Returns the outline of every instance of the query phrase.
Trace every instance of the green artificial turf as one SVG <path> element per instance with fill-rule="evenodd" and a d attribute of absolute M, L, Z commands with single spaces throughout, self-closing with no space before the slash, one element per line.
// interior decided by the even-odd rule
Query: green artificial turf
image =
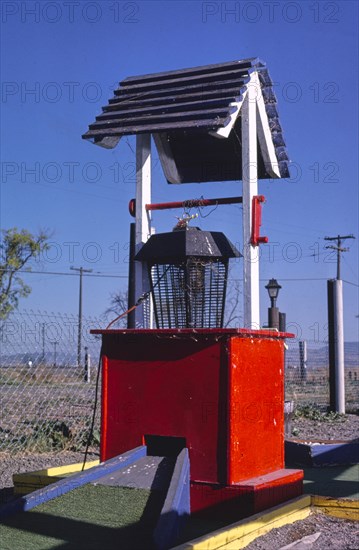
<path fill-rule="evenodd" d="M 330 496 L 334 498 L 338 498 L 359 499 L 359 486 L 358 482 L 359 476 L 359 464 L 354 465 L 323 467 L 304 467 L 304 493 L 323 496 Z"/>
<path fill-rule="evenodd" d="M 150 550 L 152 546 L 152 533 L 164 500 L 164 494 L 158 491 L 151 491 L 143 489 L 99 485 L 95 486 L 90 484 L 74 490 L 62 496 L 40 505 L 30 511 L 17 514 L 2 521 L 0 525 L 0 550 L 43 550 L 47 549 L 86 550 L 108 549 L 125 550 Z"/>

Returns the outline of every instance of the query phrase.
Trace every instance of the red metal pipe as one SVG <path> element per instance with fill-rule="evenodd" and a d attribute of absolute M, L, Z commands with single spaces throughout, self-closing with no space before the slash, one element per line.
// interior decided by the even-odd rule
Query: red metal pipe
<path fill-rule="evenodd" d="M 242 197 L 229 197 L 230 198 L 198 199 L 192 199 L 183 201 L 175 202 L 160 203 L 148 204 L 147 203 L 145 207 L 147 211 L 154 210 L 162 210 L 180 208 L 200 207 L 221 205 L 226 204 L 231 204 L 242 203 Z"/>

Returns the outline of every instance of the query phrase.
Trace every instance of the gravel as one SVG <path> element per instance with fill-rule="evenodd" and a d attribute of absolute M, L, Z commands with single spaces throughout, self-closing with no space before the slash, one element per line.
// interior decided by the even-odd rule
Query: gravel
<path fill-rule="evenodd" d="M 293 550 L 311 549 L 326 550 L 330 549 L 337 550 L 358 550 L 359 546 L 359 523 L 355 521 L 351 521 L 333 517 L 320 512 L 314 512 L 307 518 L 271 531 L 265 535 L 259 537 L 245 548 L 249 550 L 280 550 L 290 544 L 297 542 L 293 547 Z M 319 537 L 313 542 L 305 541 L 300 546 L 299 542 L 303 537 L 307 537 L 316 533 L 320 533 Z"/>
<path fill-rule="evenodd" d="M 247 546 L 248 550 L 280 550 L 284 547 L 309 535 L 320 533 L 319 537 L 313 542 L 305 540 L 300 544 L 293 546 L 293 550 L 310 549 L 359 550 L 359 523 L 329 516 L 320 512 L 315 512 L 309 517 L 278 529 L 274 529 L 269 533 L 260 537 Z M 58 452 L 56 453 L 32 454 L 20 456 L 0 453 L 0 506 L 5 502 L 13 498 L 13 488 L 12 477 L 14 473 L 28 472 L 50 467 L 79 462 L 83 462 L 84 452 Z M 319 440 L 353 440 L 359 438 L 359 416 L 350 414 L 328 421 L 321 419 L 312 420 L 304 417 L 297 417 L 292 420 L 292 430 L 293 436 L 311 442 Z M 87 461 L 99 459 L 98 453 L 90 453 Z"/>
<path fill-rule="evenodd" d="M 333 420 L 314 420 L 303 417 L 295 417 L 292 421 L 292 437 L 304 440 L 310 442 L 324 440 L 349 440 L 351 441 L 359 438 L 359 415 L 349 414 L 347 415 L 341 415 Z M 322 418 L 325 418 L 324 414 Z"/>
<path fill-rule="evenodd" d="M 271 531 L 267 534 L 258 538 L 245 548 L 249 550 L 280 550 L 288 545 L 298 541 L 292 550 L 312 549 L 355 550 L 359 550 L 359 523 L 329 516 L 321 512 L 317 511 L 307 518 Z M 320 415 L 319 419 L 315 420 L 301 416 L 293 418 L 291 426 L 293 437 L 307 442 L 344 440 L 348 441 L 359 440 L 359 416 L 352 414 L 338 416 L 333 419 L 325 415 Z M 299 544 L 300 539 L 320 533 L 319 537 L 313 542 L 308 539 Z"/>

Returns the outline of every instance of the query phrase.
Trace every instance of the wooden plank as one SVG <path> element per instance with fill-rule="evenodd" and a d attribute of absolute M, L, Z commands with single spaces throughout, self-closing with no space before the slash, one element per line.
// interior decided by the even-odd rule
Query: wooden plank
<path fill-rule="evenodd" d="M 4 518 L 16 513 L 30 510 L 39 505 L 69 492 L 90 482 L 95 481 L 101 477 L 131 464 L 141 457 L 146 455 L 146 446 L 141 446 L 91 468 L 86 471 L 79 472 L 68 478 L 65 478 L 44 488 L 37 490 L 28 495 L 20 497 L 13 501 L 11 501 L 1 508 L 0 513 L 0 518 Z"/>
<path fill-rule="evenodd" d="M 168 131 L 175 131 L 185 129 L 191 129 L 191 131 L 210 130 L 214 130 L 221 126 L 226 124 L 230 117 L 224 118 L 220 118 L 210 118 L 206 120 L 198 120 L 178 122 L 169 123 L 169 122 L 158 124 L 149 124 L 137 125 L 126 127 L 110 128 L 106 130 L 99 129 L 97 130 L 90 130 L 83 135 L 83 139 L 90 139 L 94 137 L 121 136 L 142 133 L 150 133 Z"/>
<path fill-rule="evenodd" d="M 170 548 L 176 541 L 183 525 L 190 513 L 190 466 L 188 454 L 188 449 L 183 449 L 177 457 L 173 473 L 167 493 L 165 501 L 161 510 L 160 516 L 153 533 L 153 537 L 156 548 Z"/>
<path fill-rule="evenodd" d="M 317 441 L 314 443 L 308 443 L 303 440 L 293 439 L 285 440 L 285 450 L 287 458 L 298 463 L 307 464 L 311 466 L 336 465 L 340 465 L 357 464 L 359 453 L 359 443 L 349 441 Z"/>
<path fill-rule="evenodd" d="M 262 86 L 261 90 L 265 105 L 266 104 L 275 104 L 277 103 L 277 99 L 274 91 L 273 88 L 269 87 L 264 87 Z"/>
<path fill-rule="evenodd" d="M 151 134 L 141 135 L 136 137 L 136 218 L 135 241 L 135 254 L 139 252 L 143 245 L 149 238 L 151 234 L 151 213 L 146 210 L 146 204 L 151 203 Z M 135 291 L 136 301 L 145 292 L 149 291 L 149 283 L 146 264 L 142 262 L 135 262 Z M 143 304 L 135 309 L 135 319 L 136 327 L 146 328 L 145 321 L 144 309 Z"/>
<path fill-rule="evenodd" d="M 228 107 L 231 102 L 239 101 L 238 97 L 232 95 L 221 98 L 215 98 L 181 102 L 183 101 L 174 101 L 175 98 L 171 98 L 170 101 L 164 102 L 162 101 L 160 105 L 154 106 L 143 106 L 140 108 L 131 108 L 132 105 L 125 104 L 123 110 L 121 109 L 122 105 L 120 104 L 118 110 L 114 110 L 109 112 L 105 112 L 95 118 L 98 121 L 115 119 L 122 116 L 126 116 L 140 114 L 144 116 L 158 113 L 183 112 L 193 111 L 197 107 L 199 107 L 198 112 L 205 111 L 205 108 L 219 108 Z"/>
<path fill-rule="evenodd" d="M 298 511 L 294 513 L 288 515 L 277 522 L 272 527 L 272 525 L 259 528 L 255 532 L 249 533 L 240 538 L 240 540 L 225 544 L 221 549 L 226 550 L 238 550 L 246 547 L 253 541 L 272 530 L 274 528 L 279 528 L 286 525 L 305 519 L 312 514 L 310 508 L 306 508 Z"/>
<path fill-rule="evenodd" d="M 110 100 L 109 104 L 102 107 L 102 112 L 109 112 L 121 109 L 141 108 L 154 107 L 168 104 L 169 105 L 177 103 L 225 99 L 242 97 L 245 92 L 244 86 L 240 87 L 218 90 L 218 89 L 207 92 L 200 88 L 200 91 L 191 93 L 172 95 L 159 94 L 149 99 L 144 98 L 144 95 L 140 94 L 138 98 L 134 96 L 129 96 L 129 98 L 122 101 L 117 100 Z"/>
<path fill-rule="evenodd" d="M 359 521 L 359 504 L 358 500 L 342 499 L 337 499 L 330 497 L 326 497 L 314 495 L 312 497 L 312 505 L 316 508 L 325 513 L 329 515 L 341 518 L 350 520 Z"/>
<path fill-rule="evenodd" d="M 248 75 L 247 77 L 233 80 L 221 81 L 219 87 L 219 83 L 215 82 L 195 84 L 171 87 L 163 89 L 154 90 L 154 91 L 130 93 L 122 89 L 114 90 L 115 97 L 109 100 L 110 104 L 117 102 L 123 99 L 133 100 L 137 98 L 157 98 L 169 96 L 182 96 L 186 94 L 192 95 L 198 92 L 201 94 L 210 92 L 220 94 L 229 89 L 240 90 L 250 81 L 250 77 Z"/>
<path fill-rule="evenodd" d="M 254 329 L 260 329 L 259 283 L 259 247 L 251 245 L 252 225 L 252 197 L 258 195 L 257 150 L 257 134 L 255 89 L 250 87 L 244 101 L 241 109 L 242 131 L 242 162 L 243 202 L 243 216 L 242 220 L 243 234 L 243 273 L 244 327 Z"/>
<path fill-rule="evenodd" d="M 155 124 L 162 121 L 178 121 L 179 123 L 184 120 L 193 120 L 208 119 L 210 116 L 223 118 L 228 116 L 236 110 L 232 107 L 228 107 L 226 108 L 217 108 L 202 110 L 185 111 L 180 113 L 168 113 L 142 116 L 138 115 L 130 118 L 118 118 L 107 120 L 101 120 L 94 123 L 89 126 L 89 130 L 98 129 L 105 129 L 115 127 L 118 125 L 123 126 L 138 124 Z"/>
<path fill-rule="evenodd" d="M 309 495 L 305 495 L 292 500 L 285 504 L 274 507 L 264 513 L 259 513 L 209 534 L 194 540 L 175 547 L 171 550 L 212 550 L 230 548 L 233 550 L 237 550 L 246 546 L 253 540 L 275 528 L 280 527 L 307 517 L 311 514 L 311 500 Z"/>
<path fill-rule="evenodd" d="M 83 464 L 82 462 L 73 464 L 51 468 L 25 473 L 13 474 L 14 491 L 15 495 L 26 494 L 59 480 L 64 477 L 77 472 L 82 471 Z M 99 460 L 86 462 L 84 469 L 84 471 L 99 464 Z"/>
<path fill-rule="evenodd" d="M 197 83 L 219 82 L 222 80 L 239 78 L 250 73 L 254 69 L 234 69 L 229 71 L 221 71 L 204 75 L 197 75 L 185 77 L 179 77 L 175 79 L 170 79 L 156 82 L 148 82 L 140 84 L 135 84 L 130 86 L 126 86 L 126 91 L 136 91 L 134 92 L 149 90 L 164 89 L 180 83 L 186 84 Z M 121 88 L 115 92 L 115 93 L 122 89 Z"/>
<path fill-rule="evenodd" d="M 245 69 L 253 66 L 258 62 L 258 58 L 255 57 L 242 60 L 220 63 L 175 70 L 147 74 L 128 77 L 120 82 L 121 85 L 125 86 L 136 83 L 148 81 L 161 80 L 177 76 L 186 75 L 188 76 L 193 75 L 214 72 L 216 72 L 220 69 L 228 69 L 241 67 Z"/>
<path fill-rule="evenodd" d="M 262 86 L 266 87 L 267 86 L 273 86 L 273 82 L 271 78 L 267 69 L 268 68 L 262 67 L 258 67 L 257 71 L 261 85 Z"/>
<path fill-rule="evenodd" d="M 276 104 L 266 104 L 265 107 L 268 118 L 278 118 L 278 113 L 277 109 Z"/>
<path fill-rule="evenodd" d="M 171 175 L 173 180 L 177 182 L 181 180 L 174 157 L 170 142 L 167 138 L 167 133 L 163 133 L 159 132 L 153 134 L 153 138 L 158 151 L 159 156 L 165 176 L 169 180 Z"/>
<path fill-rule="evenodd" d="M 261 87 L 257 72 L 252 75 L 253 82 L 257 89 L 257 99 L 256 103 L 257 117 L 257 131 L 260 148 L 267 173 L 271 175 L 274 178 L 280 178 L 280 173 L 274 144 L 272 131 L 269 125 L 268 118 L 266 111 Z"/>
<path fill-rule="evenodd" d="M 229 122 L 224 128 L 220 128 L 211 134 L 219 138 L 228 138 L 230 134 L 233 129 L 239 115 L 240 110 L 246 97 L 247 91 L 245 91 L 240 99 L 232 103 L 233 110 L 232 111 Z"/>
<path fill-rule="evenodd" d="M 279 118 L 275 117 L 276 118 L 269 118 L 267 117 L 269 127 L 272 133 L 273 132 L 282 132 L 282 127 L 280 123 Z"/>
<path fill-rule="evenodd" d="M 49 477 L 56 476 L 60 476 L 65 474 L 74 473 L 81 470 L 83 466 L 83 462 L 61 466 L 51 467 L 46 469 L 25 473 L 13 474 L 13 482 L 28 481 L 30 478 L 38 476 L 45 476 Z M 99 459 L 94 461 L 86 462 L 85 469 L 87 469 L 99 464 Z"/>

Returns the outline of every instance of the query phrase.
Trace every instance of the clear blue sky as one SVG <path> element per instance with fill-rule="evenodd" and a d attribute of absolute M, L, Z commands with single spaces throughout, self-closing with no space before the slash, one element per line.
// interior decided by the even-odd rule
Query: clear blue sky
<path fill-rule="evenodd" d="M 354 233 L 357 239 L 345 243 L 351 250 L 343 255 L 342 277 L 346 282 L 344 288 L 346 341 L 358 339 L 358 125 L 358 2 L 339 2 L 175 2 L 150 1 L 124 2 L 63 2 L 2 1 L 1 77 L 2 81 L 1 110 L 2 175 L 1 180 L 1 228 L 17 226 L 35 232 L 40 228 L 51 229 L 53 244 L 47 256 L 33 269 L 70 273 L 70 265 L 92 268 L 97 274 L 120 275 L 124 278 L 87 277 L 84 281 L 84 314 L 98 316 L 109 306 L 109 294 L 126 286 L 129 222 L 127 203 L 134 195 L 134 138 L 123 139 L 115 150 L 109 151 L 96 147 L 81 139 L 81 135 L 107 102 L 119 80 L 128 76 L 258 56 L 266 62 L 275 85 L 280 115 L 289 155 L 293 163 L 292 180 L 260 181 L 260 192 L 266 196 L 262 233 L 269 236 L 270 244 L 262 246 L 261 276 L 262 282 L 262 322 L 266 321 L 267 295 L 263 285 L 273 276 L 283 285 L 277 305 L 286 312 L 290 330 L 299 327 L 301 337 L 324 340 L 326 336 L 326 279 L 335 276 L 335 258 L 325 250 L 324 236 Z M 31 296 L 22 302 L 22 307 L 52 311 L 77 312 L 78 277 L 34 274 L 25 276 L 33 290 Z M 153 201 L 178 200 L 182 198 L 241 195 L 241 182 L 211 183 L 198 185 L 168 186 L 159 165 L 154 163 Z M 235 242 L 241 244 L 241 211 L 238 206 L 219 208 L 199 223 L 203 229 L 222 230 Z M 154 215 L 156 231 L 170 230 L 174 224 L 176 211 Z M 231 274 L 238 279 L 242 276 L 242 265 L 237 263 Z"/>

